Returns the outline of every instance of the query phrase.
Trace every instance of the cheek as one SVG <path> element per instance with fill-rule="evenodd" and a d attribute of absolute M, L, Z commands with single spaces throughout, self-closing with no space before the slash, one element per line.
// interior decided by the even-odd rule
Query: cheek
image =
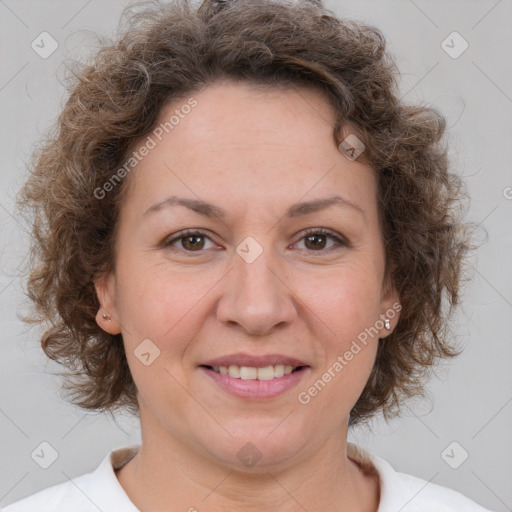
<path fill-rule="evenodd" d="M 156 404 L 166 403 L 173 410 L 179 410 L 187 401 L 187 396 L 183 392 L 183 384 L 186 380 L 183 364 L 183 359 L 191 348 L 202 323 L 198 317 L 202 315 L 204 306 L 201 299 L 213 285 L 206 276 L 192 275 L 186 272 L 169 271 L 164 263 L 151 266 L 134 258 L 125 260 L 118 268 L 118 277 L 119 309 L 122 320 L 124 344 L 131 373 L 144 403 L 157 410 Z"/>
<path fill-rule="evenodd" d="M 151 266 L 144 262 L 126 260 L 119 272 L 119 303 L 126 329 L 131 337 L 137 336 L 149 337 L 164 342 L 170 335 L 183 330 L 187 317 L 196 315 L 200 309 L 201 300 L 213 285 L 212 273 L 203 273 L 175 270 L 171 271 L 165 262 Z"/>
<path fill-rule="evenodd" d="M 305 311 L 309 319 L 305 322 L 315 322 L 319 329 L 315 337 L 321 337 L 321 344 L 317 344 L 317 350 L 321 363 L 306 390 L 307 395 L 312 399 L 318 395 L 319 399 L 314 398 L 317 408 L 326 403 L 338 404 L 339 408 L 333 418 L 352 408 L 360 395 L 367 381 L 375 360 L 378 343 L 378 336 L 372 337 L 369 333 L 380 315 L 380 275 L 370 260 L 364 262 L 353 260 L 327 274 L 320 273 L 313 281 L 297 280 L 297 286 L 306 306 Z"/>
<path fill-rule="evenodd" d="M 145 402 L 163 401 L 170 404 L 175 408 L 179 408 L 187 399 L 182 387 L 188 378 L 187 370 L 197 345 L 203 337 L 201 333 L 206 321 L 212 310 L 212 291 L 222 276 L 212 272 L 170 269 L 166 263 L 157 264 L 152 266 L 139 262 L 126 260 L 119 270 L 121 305 L 120 311 L 122 316 L 124 344 L 131 373 L 141 394 L 146 397 Z M 141 356 L 149 352 L 149 356 Z"/>
<path fill-rule="evenodd" d="M 328 272 L 319 272 L 306 281 L 303 276 L 295 280 L 295 288 L 299 297 L 304 303 L 309 311 L 314 312 L 330 334 L 341 341 L 357 336 L 361 331 L 375 323 L 379 316 L 380 310 L 380 276 L 371 262 L 359 261 L 347 262 Z"/>
<path fill-rule="evenodd" d="M 308 382 L 299 391 L 298 400 L 310 414 L 311 419 L 324 415 L 326 408 L 330 411 L 327 423 L 333 428 L 346 419 L 347 415 L 359 398 L 367 382 L 375 361 L 378 345 L 378 336 L 372 337 L 367 333 L 379 317 L 380 287 L 374 273 L 367 271 L 368 267 L 363 265 L 348 265 L 331 276 L 323 276 L 315 281 L 315 285 L 308 288 L 302 287 L 301 296 L 306 298 L 307 312 L 310 316 L 308 322 L 314 322 L 319 326 L 316 338 L 321 338 L 321 343 L 317 343 L 317 352 L 321 362 Z"/>

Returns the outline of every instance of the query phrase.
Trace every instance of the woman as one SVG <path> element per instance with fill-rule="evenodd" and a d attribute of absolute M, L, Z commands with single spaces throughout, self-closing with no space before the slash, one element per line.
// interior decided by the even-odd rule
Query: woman
<path fill-rule="evenodd" d="M 198 8 L 186 2 L 150 7 L 135 15 L 120 41 L 99 51 L 93 62 L 78 73 L 59 121 L 58 134 L 38 153 L 34 169 L 20 196 L 20 205 L 34 213 L 33 261 L 28 287 L 40 321 L 51 321 L 41 341 L 45 354 L 68 367 L 70 399 L 85 409 L 111 412 L 122 407 L 140 416 L 142 443 L 109 453 L 95 472 L 47 489 L 7 507 L 6 512 L 26 510 L 85 511 L 277 510 L 282 511 L 481 511 L 486 510 L 457 492 L 394 471 L 386 461 L 347 441 L 348 428 L 381 412 L 391 418 L 407 397 L 420 395 L 431 365 L 458 352 L 445 335 L 452 307 L 457 305 L 463 257 L 470 246 L 467 226 L 460 218 L 460 182 L 447 166 L 443 119 L 433 110 L 401 104 L 395 86 L 396 70 L 377 29 L 337 19 L 317 2 L 247 1 L 205 2 Z"/>

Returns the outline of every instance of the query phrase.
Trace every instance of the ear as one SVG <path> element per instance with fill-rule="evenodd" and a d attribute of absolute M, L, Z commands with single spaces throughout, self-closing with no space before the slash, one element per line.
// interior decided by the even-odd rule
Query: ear
<path fill-rule="evenodd" d="M 116 305 L 116 285 L 114 273 L 110 272 L 101 276 L 94 281 L 94 284 L 100 307 L 96 315 L 96 322 L 104 331 L 114 335 L 121 333 L 121 325 L 119 321 L 119 317 Z"/>
<path fill-rule="evenodd" d="M 391 274 L 388 274 L 385 279 L 383 284 L 381 296 L 381 313 L 380 317 L 383 321 L 388 318 L 390 326 L 389 330 L 385 328 L 380 330 L 379 338 L 385 338 L 391 334 L 397 325 L 402 307 L 400 303 L 400 297 L 398 292 L 392 282 Z"/>

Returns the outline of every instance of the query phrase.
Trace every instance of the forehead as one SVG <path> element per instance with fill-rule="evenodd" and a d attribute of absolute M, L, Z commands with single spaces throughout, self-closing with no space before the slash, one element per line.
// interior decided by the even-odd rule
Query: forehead
<path fill-rule="evenodd" d="M 306 195 L 332 195 L 332 191 L 342 191 L 348 199 L 356 202 L 366 198 L 374 186 L 372 169 L 358 161 L 349 161 L 337 148 L 339 140 L 334 132 L 335 115 L 330 104 L 321 92 L 311 88 L 281 88 L 275 89 L 243 83 L 221 82 L 210 86 L 190 96 L 168 104 L 162 110 L 156 127 L 167 127 L 154 147 L 137 166 L 132 176 L 135 196 L 148 207 L 177 190 L 206 199 L 221 196 L 228 201 L 237 198 L 243 201 L 297 201 Z M 183 106 L 196 103 L 192 109 Z M 172 118 L 172 130 L 169 123 Z"/>

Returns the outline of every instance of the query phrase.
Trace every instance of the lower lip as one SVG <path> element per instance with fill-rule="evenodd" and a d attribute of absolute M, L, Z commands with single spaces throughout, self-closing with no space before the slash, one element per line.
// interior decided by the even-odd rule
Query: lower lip
<path fill-rule="evenodd" d="M 309 367 L 303 367 L 296 371 L 278 378 L 274 378 L 270 380 L 245 380 L 224 375 L 205 367 L 200 367 L 200 369 L 220 386 L 229 393 L 238 397 L 253 398 L 271 398 L 282 394 L 296 386 L 309 370 Z"/>

